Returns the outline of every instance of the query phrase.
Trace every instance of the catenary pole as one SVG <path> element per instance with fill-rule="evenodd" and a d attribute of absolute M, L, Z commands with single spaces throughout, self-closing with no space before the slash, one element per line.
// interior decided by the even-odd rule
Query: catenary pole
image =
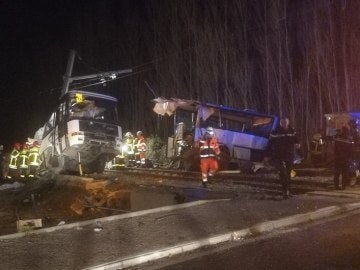
<path fill-rule="evenodd" d="M 103 72 L 87 75 L 71 77 L 72 72 L 76 53 L 75 50 L 71 50 L 70 52 L 68 61 L 66 71 L 64 78 L 64 82 L 61 96 L 64 96 L 69 90 L 70 85 L 72 82 L 84 80 L 88 79 L 99 78 L 106 76 L 118 75 L 120 74 L 131 73 L 133 69 L 128 69 L 111 71 Z"/>

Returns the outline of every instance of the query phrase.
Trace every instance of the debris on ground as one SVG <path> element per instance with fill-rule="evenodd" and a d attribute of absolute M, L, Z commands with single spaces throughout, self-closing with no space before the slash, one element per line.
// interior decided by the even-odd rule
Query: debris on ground
<path fill-rule="evenodd" d="M 129 185 L 125 185 L 118 181 L 110 181 L 106 180 L 77 177 L 76 181 L 69 181 L 61 183 L 56 181 L 40 183 L 32 182 L 23 182 L 5 183 L 0 186 L 0 235 L 2 235 L 53 226 L 63 225 L 67 223 L 98 218 L 130 211 L 130 201 L 131 197 L 129 189 Z"/>
<path fill-rule="evenodd" d="M 24 232 L 40 228 L 42 227 L 42 219 L 30 219 L 28 220 L 18 220 L 16 223 L 17 228 L 17 232 Z"/>

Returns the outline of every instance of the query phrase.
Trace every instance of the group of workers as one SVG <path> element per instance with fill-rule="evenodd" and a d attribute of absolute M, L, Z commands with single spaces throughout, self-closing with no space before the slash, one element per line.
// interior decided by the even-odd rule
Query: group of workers
<path fill-rule="evenodd" d="M 40 144 L 37 140 L 29 140 L 23 144 L 19 143 L 15 143 L 9 158 L 8 164 L 3 164 L 2 173 L 3 178 L 11 179 L 14 178 L 34 178 L 39 167 L 41 163 L 39 152 Z"/>
<path fill-rule="evenodd" d="M 354 177 L 357 179 L 360 175 L 360 138 L 357 124 L 354 120 L 350 120 L 348 124 L 342 127 L 333 138 L 334 146 L 334 158 L 333 162 L 334 166 L 334 178 L 333 178 L 335 189 L 344 189 L 355 184 L 350 181 Z M 286 199 L 291 196 L 290 187 L 291 174 L 295 160 L 297 149 L 301 148 L 295 130 L 290 126 L 290 122 L 288 118 L 281 118 L 279 125 L 270 135 L 267 155 L 266 159 L 272 163 L 279 173 L 280 182 L 282 186 L 283 198 Z M 218 169 L 218 163 L 220 152 L 219 145 L 212 128 L 208 127 L 202 138 L 197 142 L 195 146 L 199 147 L 200 152 L 200 165 L 202 176 L 202 180 L 203 186 L 206 186 L 209 176 L 213 176 Z M 315 148 L 311 151 L 316 151 L 316 155 L 322 152 L 320 151 L 324 144 L 322 138 L 317 135 L 314 139 Z"/>
<path fill-rule="evenodd" d="M 360 141 L 357 120 L 352 119 L 347 122 L 343 123 L 340 129 L 336 129 L 331 141 L 325 142 L 320 133 L 314 134 L 311 144 L 311 161 L 316 168 L 322 162 L 333 162 L 334 176 L 333 180 L 335 189 L 341 190 L 355 185 L 358 177 L 360 176 Z M 328 157 L 329 146 L 332 146 L 333 151 Z M 334 158 L 333 159 L 327 160 L 329 156 Z"/>
<path fill-rule="evenodd" d="M 11 152 L 7 159 L 2 152 L 4 150 L 0 148 L 1 156 L 1 179 L 35 178 L 36 174 L 41 163 L 40 152 L 39 154 L 40 144 L 37 140 L 28 139 L 24 144 L 19 143 L 15 143 Z M 124 137 L 124 141 L 121 149 L 111 162 L 111 169 L 120 169 L 124 167 L 145 167 L 146 163 L 146 152 L 147 148 L 146 141 L 143 135 L 142 131 L 138 131 L 135 137 L 131 132 L 127 132 Z"/>
<path fill-rule="evenodd" d="M 142 131 L 137 131 L 135 136 L 130 132 L 125 132 L 123 144 L 119 153 L 111 162 L 111 169 L 121 169 L 125 167 L 146 167 L 146 156 L 147 146 L 145 138 Z"/>
<path fill-rule="evenodd" d="M 267 158 L 271 157 L 272 162 L 279 172 L 280 179 L 284 198 L 291 196 L 289 189 L 292 167 L 294 163 L 295 150 L 301 148 L 295 131 L 290 125 L 289 118 L 281 118 L 278 127 L 270 134 Z M 41 163 L 39 152 L 40 145 L 38 141 L 34 140 L 28 140 L 25 144 L 16 143 L 11 153 L 6 167 L 2 159 L 2 178 L 33 178 Z M 354 147 L 359 144 L 356 127 L 353 122 L 349 122 L 349 126 L 344 126 L 334 139 L 335 146 L 334 154 L 335 158 L 334 165 L 334 184 L 336 189 L 345 189 L 349 184 L 349 175 L 350 163 L 353 157 Z M 195 141 L 195 146 L 198 150 L 202 180 L 202 185 L 207 188 L 208 178 L 214 176 L 218 170 L 221 151 L 218 140 L 214 132 L 213 128 L 209 125 L 199 140 Z M 146 156 L 147 146 L 145 138 L 142 131 L 138 131 L 135 136 L 130 132 L 125 132 L 123 143 L 118 155 L 111 162 L 111 169 L 120 169 L 126 167 L 146 167 Z"/>

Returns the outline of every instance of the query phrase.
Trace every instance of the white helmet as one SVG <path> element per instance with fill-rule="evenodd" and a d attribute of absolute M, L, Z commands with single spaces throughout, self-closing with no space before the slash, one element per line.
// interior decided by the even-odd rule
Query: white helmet
<path fill-rule="evenodd" d="M 124 136 L 124 137 L 129 138 L 133 136 L 131 132 L 127 132 Z"/>
<path fill-rule="evenodd" d="M 142 131 L 137 131 L 136 135 L 138 136 L 142 135 Z"/>
<path fill-rule="evenodd" d="M 209 136 L 214 136 L 214 129 L 213 128 L 209 126 L 209 127 L 206 128 L 206 134 L 211 135 Z"/>

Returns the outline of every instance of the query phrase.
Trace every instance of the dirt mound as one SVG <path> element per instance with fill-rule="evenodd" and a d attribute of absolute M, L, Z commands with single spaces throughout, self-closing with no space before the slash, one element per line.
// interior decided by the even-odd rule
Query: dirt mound
<path fill-rule="evenodd" d="M 0 191 L 0 235 L 15 233 L 17 232 L 16 221 L 20 220 L 37 219 L 42 219 L 42 227 L 56 226 L 60 223 L 66 223 L 97 218 L 126 212 L 130 209 L 130 195 L 129 186 L 117 182 L 113 182 L 106 180 L 97 180 L 81 178 L 73 179 L 68 179 L 64 177 L 59 181 L 46 181 L 42 183 L 30 182 L 23 182 L 23 186 L 12 189 L 8 189 Z"/>

